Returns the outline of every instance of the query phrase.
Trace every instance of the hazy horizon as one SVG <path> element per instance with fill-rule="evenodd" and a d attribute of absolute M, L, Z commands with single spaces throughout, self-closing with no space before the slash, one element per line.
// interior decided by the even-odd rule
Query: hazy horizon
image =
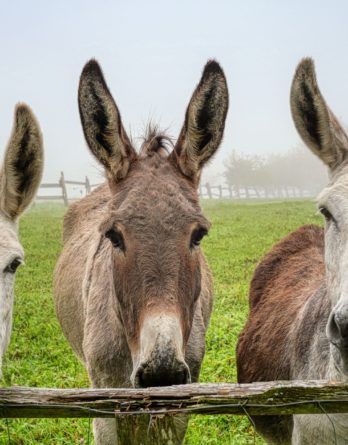
<path fill-rule="evenodd" d="M 296 65 L 303 56 L 314 57 L 320 87 L 329 105 L 343 123 L 348 123 L 348 110 L 346 110 L 348 65 L 346 57 L 341 56 L 346 48 L 348 33 L 346 24 L 348 5 L 345 1 L 321 2 L 295 0 L 290 3 L 272 1 L 218 1 L 214 2 L 200 1 L 167 3 L 158 1 L 123 3 L 119 5 L 111 1 L 83 1 L 51 3 L 40 1 L 1 2 L 1 21 L 0 36 L 2 40 L 0 72 L 0 131 L 1 157 L 10 134 L 15 103 L 24 101 L 30 105 L 41 123 L 45 144 L 45 162 L 44 181 L 56 181 L 62 169 L 67 178 L 78 180 L 88 175 L 92 182 L 100 181 L 102 169 L 89 153 L 83 137 L 77 106 L 77 88 L 80 73 L 86 61 L 93 57 L 100 62 L 108 84 L 121 112 L 124 125 L 137 141 L 149 120 L 157 122 L 173 136 L 177 136 L 183 122 L 186 107 L 207 60 L 213 58 L 219 61 L 226 74 L 230 93 L 230 105 L 223 144 L 206 175 L 215 175 L 233 150 L 251 154 L 282 153 L 297 145 L 300 141 L 291 119 L 289 107 L 289 89 Z"/>

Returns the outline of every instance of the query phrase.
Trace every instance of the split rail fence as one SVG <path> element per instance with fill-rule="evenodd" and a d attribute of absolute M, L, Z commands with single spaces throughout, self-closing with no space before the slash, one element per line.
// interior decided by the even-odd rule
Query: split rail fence
<path fill-rule="evenodd" d="M 196 414 L 207 415 L 227 414 L 251 416 L 264 415 L 315 414 L 348 413 L 348 384 L 324 381 L 281 381 L 275 382 L 240 384 L 193 384 L 142 389 L 121 388 L 117 389 L 51 389 L 16 387 L 0 389 L 0 418 L 51 418 L 135 416 L 147 414 L 152 416 L 161 415 Z"/>
<path fill-rule="evenodd" d="M 316 196 L 319 191 L 305 190 L 295 186 L 263 187 L 258 187 L 250 186 L 250 187 L 225 184 L 226 185 L 212 185 L 208 182 L 200 185 L 199 193 L 201 197 L 211 199 L 279 199 L 300 198 Z"/>
<path fill-rule="evenodd" d="M 201 198 L 212 199 L 278 199 L 299 198 L 315 196 L 316 193 L 295 187 L 260 188 L 252 187 L 240 187 L 229 185 L 212 185 L 208 182 L 200 185 L 199 191 Z M 87 176 L 84 181 L 66 180 L 62 171 L 58 183 L 41 183 L 40 188 L 42 193 L 43 189 L 49 189 L 53 191 L 51 194 L 39 194 L 36 198 L 37 200 L 56 201 L 61 201 L 67 206 L 71 200 L 78 199 L 71 196 L 71 186 L 80 191 L 80 197 L 88 195 L 92 190 L 100 184 L 92 184 Z"/>
<path fill-rule="evenodd" d="M 70 205 L 69 204 L 69 199 L 71 202 L 72 198 L 69 198 L 69 186 L 73 186 L 79 189 L 83 196 L 87 195 L 91 192 L 93 188 L 101 184 L 91 184 L 88 177 L 86 176 L 84 181 L 77 181 L 69 180 L 65 179 L 64 173 L 62 171 L 59 180 L 57 183 L 40 183 L 40 189 L 52 189 L 57 193 L 48 195 L 39 194 L 36 196 L 36 200 L 55 201 L 63 201 L 66 206 Z"/>

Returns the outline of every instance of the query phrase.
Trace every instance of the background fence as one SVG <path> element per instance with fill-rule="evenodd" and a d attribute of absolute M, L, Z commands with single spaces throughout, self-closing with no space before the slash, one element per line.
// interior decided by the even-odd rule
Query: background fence
<path fill-rule="evenodd" d="M 86 176 L 84 181 L 66 180 L 64 173 L 62 171 L 60 177 L 57 183 L 41 183 L 38 194 L 36 197 L 37 200 L 44 201 L 62 201 L 67 207 L 70 201 L 75 200 L 87 195 L 96 187 L 101 184 L 91 184 L 88 177 Z M 53 193 L 48 194 L 44 194 L 43 191 L 48 189 L 53 190 Z M 75 193 L 72 193 L 71 186 L 75 189 Z M 80 192 L 79 195 L 76 193 L 76 189 Z"/>
<path fill-rule="evenodd" d="M 285 199 L 296 198 L 311 197 L 315 195 L 312 191 L 293 186 L 263 187 L 249 186 L 251 187 L 225 184 L 226 185 L 212 185 L 208 182 L 200 185 L 199 191 L 201 198 L 216 199 L 276 199 L 280 198 Z"/>
<path fill-rule="evenodd" d="M 229 199 L 233 200 L 246 199 L 285 199 L 310 197 L 314 196 L 312 191 L 293 186 L 273 187 L 261 187 L 249 186 L 251 187 L 232 185 L 227 184 L 221 185 L 212 185 L 208 182 L 200 184 L 199 191 L 200 196 L 205 199 Z M 41 183 L 39 193 L 36 198 L 37 200 L 56 201 L 61 201 L 67 206 L 72 201 L 87 195 L 96 187 L 101 183 L 92 184 L 87 176 L 84 181 L 67 180 L 62 171 L 59 180 L 55 183 Z M 45 193 L 48 190 L 53 193 Z"/>

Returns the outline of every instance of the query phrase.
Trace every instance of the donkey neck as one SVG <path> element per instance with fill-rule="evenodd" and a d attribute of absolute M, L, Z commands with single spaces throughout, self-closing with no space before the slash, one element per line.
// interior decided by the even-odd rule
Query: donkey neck
<path fill-rule="evenodd" d="M 87 361 L 91 364 L 89 374 L 92 381 L 96 386 L 123 387 L 131 387 L 131 382 L 129 377 L 131 373 L 132 361 L 119 309 L 119 304 L 114 292 L 112 276 L 112 264 L 110 250 L 112 248 L 108 240 L 100 236 L 91 247 L 87 261 L 83 286 L 83 295 L 85 314 L 85 334 L 83 342 L 85 354 L 88 353 Z"/>

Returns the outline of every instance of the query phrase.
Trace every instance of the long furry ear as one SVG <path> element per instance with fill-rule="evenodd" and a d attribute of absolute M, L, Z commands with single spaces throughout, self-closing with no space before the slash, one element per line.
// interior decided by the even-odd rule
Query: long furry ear
<path fill-rule="evenodd" d="M 127 175 L 131 163 L 137 156 L 123 127 L 119 111 L 110 93 L 99 65 L 95 60 L 91 60 L 85 66 L 81 74 L 78 95 L 79 110 L 84 134 L 88 145 L 92 153 L 105 168 L 108 174 L 109 178 L 117 181 L 123 178 Z"/>
<path fill-rule="evenodd" d="M 187 109 L 184 124 L 176 145 L 170 157 L 176 164 L 183 174 L 198 183 L 202 166 L 211 158 L 218 148 L 222 139 L 228 107 L 228 90 L 225 76 L 223 71 L 219 64 L 215 61 L 208 61 L 205 67 L 200 81 L 194 92 Z"/>
<path fill-rule="evenodd" d="M 290 98 L 290 102 L 293 119 L 298 132 L 305 143 L 332 171 L 344 161 L 348 153 L 348 138 L 335 116 L 327 105 L 318 87 L 313 60 L 309 58 L 305 58 L 299 64 L 296 70 L 292 84 Z"/>
<path fill-rule="evenodd" d="M 43 145 L 41 131 L 38 123 L 34 115 L 28 106 L 24 104 L 17 104 L 15 111 L 14 122 L 12 132 L 5 155 L 4 161 L 0 175 L 0 207 L 1 211 L 14 220 L 27 208 L 33 199 L 41 182 L 43 167 Z"/>

